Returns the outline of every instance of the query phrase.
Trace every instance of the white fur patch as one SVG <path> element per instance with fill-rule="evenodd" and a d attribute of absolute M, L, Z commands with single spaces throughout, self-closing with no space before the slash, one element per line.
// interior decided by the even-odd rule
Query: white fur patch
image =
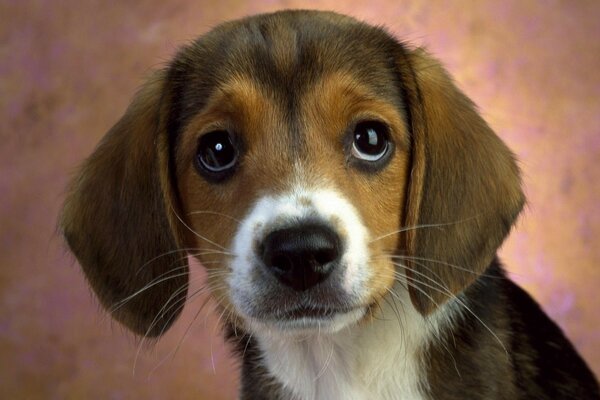
<path fill-rule="evenodd" d="M 420 315 L 413 306 L 404 285 L 398 284 L 393 288 L 394 296 L 389 296 L 390 305 L 383 302 L 379 316 L 365 324 L 356 324 L 364 315 L 365 309 L 357 309 L 327 321 L 306 319 L 266 323 L 250 316 L 256 307 L 260 307 L 261 293 L 261 282 L 253 282 L 253 269 L 258 265 L 254 251 L 256 242 L 274 229 L 308 218 L 315 218 L 340 224 L 346 235 L 346 244 L 341 264 L 345 267 L 341 287 L 358 305 L 367 301 L 368 289 L 366 285 L 373 273 L 369 266 L 370 255 L 368 248 L 369 234 L 353 206 L 339 194 L 330 190 L 305 190 L 299 186 L 288 194 L 261 197 L 240 225 L 232 243 L 232 251 L 236 255 L 231 264 L 232 272 L 228 280 L 232 300 L 238 311 L 246 320 L 263 353 L 265 367 L 274 377 L 300 400 L 390 400 L 395 399 L 424 400 L 428 389 L 422 360 L 424 351 L 451 322 L 455 307 L 451 300 L 426 319 Z"/>
<path fill-rule="evenodd" d="M 368 234 L 357 212 L 349 202 L 334 191 L 326 190 L 307 191 L 299 187 L 289 194 L 276 197 L 268 196 L 260 198 L 249 214 L 242 222 L 233 240 L 232 251 L 236 256 L 231 264 L 232 272 L 229 278 L 232 300 L 243 316 L 249 314 L 248 307 L 253 304 L 250 300 L 260 288 L 253 285 L 251 275 L 257 263 L 254 247 L 256 241 L 261 239 L 278 225 L 291 223 L 313 217 L 326 221 L 339 221 L 347 234 L 345 250 L 341 258 L 341 264 L 345 268 L 343 284 L 343 289 L 359 303 L 366 293 L 365 285 L 369 280 L 372 273 L 367 264 L 369 257 L 367 246 L 369 239 Z"/>
<path fill-rule="evenodd" d="M 427 383 L 422 362 L 423 353 L 436 339 L 441 331 L 450 327 L 454 307 L 450 301 L 426 319 L 415 310 L 405 289 L 399 285 L 395 288 L 396 296 L 394 306 L 385 304 L 379 317 L 365 324 L 355 325 L 334 333 L 314 333 L 304 336 L 288 336 L 267 330 L 259 330 L 254 334 L 264 355 L 264 364 L 271 374 L 300 400 L 427 400 Z"/>

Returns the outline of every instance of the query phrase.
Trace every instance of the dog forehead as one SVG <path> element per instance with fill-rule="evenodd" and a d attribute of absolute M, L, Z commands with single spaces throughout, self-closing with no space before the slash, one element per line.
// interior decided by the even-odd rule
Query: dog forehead
<path fill-rule="evenodd" d="M 373 77 L 374 73 L 389 70 L 394 61 L 389 57 L 397 42 L 383 29 L 362 23 L 352 18 L 326 12 L 288 11 L 270 14 L 264 14 L 226 23 L 217 27 L 193 43 L 190 52 L 183 51 L 191 65 L 204 63 L 215 64 L 221 77 L 239 73 L 252 75 L 267 85 L 284 86 L 292 81 L 296 83 L 307 83 L 325 73 L 342 68 L 348 69 Z M 377 79 L 371 79 L 376 83 Z"/>
<path fill-rule="evenodd" d="M 280 104 L 284 106 L 290 120 L 294 120 L 294 115 L 303 96 L 317 82 L 337 71 L 344 71 L 371 88 L 373 92 L 401 107 L 395 70 L 396 57 L 399 44 L 383 29 L 367 25 L 349 17 L 327 12 L 305 11 L 286 11 L 270 14 L 265 14 L 230 22 L 220 25 L 180 51 L 171 65 L 168 76 L 172 104 L 167 126 L 172 143 L 176 143 L 177 136 L 185 124 L 205 106 L 209 98 L 234 76 L 249 77 Z"/>

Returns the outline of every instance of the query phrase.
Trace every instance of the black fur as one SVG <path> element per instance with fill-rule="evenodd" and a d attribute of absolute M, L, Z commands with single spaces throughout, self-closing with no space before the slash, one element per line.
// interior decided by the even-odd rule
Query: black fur
<path fill-rule="evenodd" d="M 398 223 L 405 227 L 441 222 L 448 212 L 456 219 L 474 211 L 465 206 L 470 198 L 460 188 L 478 188 L 484 201 L 511 199 L 500 178 L 513 178 L 514 204 L 505 205 L 504 213 L 486 213 L 498 218 L 474 221 L 468 236 L 458 234 L 465 224 L 456 224 L 437 236 L 422 233 L 430 248 L 436 247 L 440 253 L 426 256 L 469 267 L 453 289 L 468 308 L 462 306 L 462 318 L 423 354 L 430 398 L 443 400 L 476 399 L 600 399 L 597 380 L 562 332 L 523 290 L 507 278 L 497 259 L 489 263 L 524 204 L 512 155 L 477 114 L 466 96 L 444 93 L 447 104 L 458 99 L 462 108 L 478 118 L 473 128 L 467 122 L 474 120 L 449 112 L 453 130 L 464 134 L 456 125 L 471 127 L 466 145 L 447 134 L 441 141 L 433 129 L 420 131 L 418 148 L 416 127 L 427 124 L 436 117 L 426 113 L 418 77 L 429 65 L 415 72 L 408 58 L 413 53 L 380 28 L 368 26 L 350 18 L 331 13 L 288 11 L 223 24 L 180 51 L 157 83 L 146 88 L 87 163 L 66 204 L 62 226 L 69 243 L 105 307 L 130 329 L 142 335 L 160 336 L 179 315 L 179 307 L 168 313 L 161 312 L 163 304 L 184 302 L 187 278 L 187 265 L 180 266 L 186 276 L 164 283 L 121 307 L 113 306 L 164 274 L 164 268 L 182 263 L 174 250 L 184 242 L 179 232 L 172 232 L 165 203 L 177 208 L 179 192 L 175 159 L 181 133 L 192 117 L 201 111 L 215 89 L 236 74 L 248 75 L 285 106 L 287 122 L 295 156 L 302 157 L 303 137 L 298 131 L 297 105 L 306 89 L 328 71 L 350 70 L 357 79 L 367 82 L 375 94 L 402 111 L 413 139 L 411 165 L 416 165 L 422 149 L 424 159 L 436 152 L 422 144 L 437 140 L 455 153 L 438 151 L 422 174 L 410 169 L 406 181 L 435 177 L 436 185 L 422 186 L 430 191 L 428 203 L 406 204 L 406 214 L 420 206 L 417 224 Z M 241 360 L 241 399 L 273 400 L 293 398 L 266 370 L 260 349 L 250 334 L 228 327 L 227 334 Z M 281 33 L 281 26 L 290 37 L 289 45 L 297 50 L 288 61 L 278 64 L 273 37 Z M 166 129 L 170 183 L 160 183 L 164 166 L 156 164 L 159 156 L 167 152 L 157 146 Z M 474 143 L 485 149 L 464 169 L 455 161 L 471 157 Z M 444 278 L 458 273 L 431 263 L 428 270 Z M 413 303 L 424 316 L 433 310 L 423 299 L 413 299 Z M 496 164 L 506 167 L 500 175 L 491 163 L 481 166 L 499 152 Z M 489 179 L 477 175 L 482 166 L 498 174 Z M 448 182 L 459 188 L 451 199 L 445 191 Z M 161 262 L 139 270 L 158 255 Z M 441 253 L 453 251 L 454 260 Z M 450 82 L 444 89 L 456 90 Z M 494 197 L 492 189 L 503 195 Z M 448 284 L 449 279 L 435 279 Z M 483 146 L 480 138 L 489 139 Z"/>
<path fill-rule="evenodd" d="M 494 260 L 485 273 L 464 294 L 461 298 L 474 314 L 464 311 L 463 317 L 452 332 L 445 332 L 443 343 L 432 346 L 425 359 L 428 372 L 431 398 L 438 400 L 509 400 L 591 400 L 600 399 L 600 390 L 596 379 L 583 360 L 561 330 L 526 292 L 509 279 L 498 261 Z M 254 339 L 244 332 L 228 327 L 227 337 L 241 361 L 241 400 L 287 400 L 293 397 L 269 375 L 262 362 L 262 355 Z M 497 335 L 502 345 L 491 335 L 490 330 Z"/>

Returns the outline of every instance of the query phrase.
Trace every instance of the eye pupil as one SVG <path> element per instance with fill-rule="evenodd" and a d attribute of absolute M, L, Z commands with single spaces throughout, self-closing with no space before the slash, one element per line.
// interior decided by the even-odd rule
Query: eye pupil
<path fill-rule="evenodd" d="M 388 129 L 384 124 L 376 121 L 367 121 L 357 124 L 355 128 L 352 152 L 354 156 L 360 159 L 370 161 L 376 161 L 384 156 L 388 147 Z"/>
<path fill-rule="evenodd" d="M 358 145 L 364 150 L 368 152 L 375 150 L 382 141 L 378 134 L 376 130 L 370 127 L 360 132 L 355 133 L 355 139 Z"/>
<path fill-rule="evenodd" d="M 198 164 L 202 172 L 209 173 L 221 173 L 233 167 L 237 161 L 237 152 L 232 140 L 231 136 L 228 131 L 222 130 L 218 130 L 204 134 L 200 139 L 198 144 L 197 155 Z"/>

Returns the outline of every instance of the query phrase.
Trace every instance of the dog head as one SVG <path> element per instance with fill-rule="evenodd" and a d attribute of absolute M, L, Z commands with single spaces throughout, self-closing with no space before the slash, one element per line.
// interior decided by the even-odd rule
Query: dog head
<path fill-rule="evenodd" d="M 206 267 L 212 295 L 231 320 L 289 331 L 318 328 L 334 331 L 363 319 L 400 282 L 408 291 L 414 308 L 426 316 L 470 285 L 489 264 L 525 202 L 514 156 L 481 118 L 470 100 L 460 92 L 440 64 L 422 49 L 410 49 L 379 28 L 368 26 L 351 18 L 325 12 L 289 11 L 248 18 L 223 24 L 181 50 L 167 68 L 154 74 L 84 165 L 66 201 L 61 223 L 66 239 L 103 305 L 121 322 L 139 334 L 159 336 L 175 321 L 186 299 L 188 283 L 187 253 L 193 255 Z"/>

